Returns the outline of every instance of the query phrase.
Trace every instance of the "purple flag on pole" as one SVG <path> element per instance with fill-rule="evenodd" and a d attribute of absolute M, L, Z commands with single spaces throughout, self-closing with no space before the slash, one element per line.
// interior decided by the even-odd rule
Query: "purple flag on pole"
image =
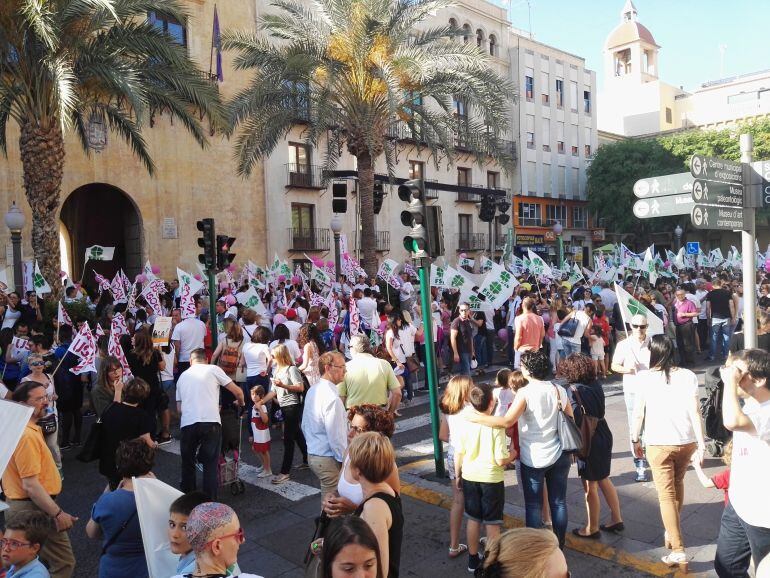
<path fill-rule="evenodd" d="M 217 8 L 215 4 L 214 11 L 213 30 L 212 45 L 215 51 L 216 65 L 216 75 L 218 82 L 223 82 L 222 52 L 222 47 L 220 27 Z"/>

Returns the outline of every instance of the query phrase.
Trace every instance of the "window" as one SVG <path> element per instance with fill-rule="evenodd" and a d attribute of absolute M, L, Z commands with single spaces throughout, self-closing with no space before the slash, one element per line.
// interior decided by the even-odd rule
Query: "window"
<path fill-rule="evenodd" d="M 586 127 L 584 129 L 584 156 L 590 158 L 592 149 L 591 144 L 592 139 L 591 138 L 591 132 L 590 128 Z"/>
<path fill-rule="evenodd" d="M 561 141 L 557 141 L 557 151 L 560 155 L 565 153 L 565 144 L 563 140 L 559 140 Z"/>
<path fill-rule="evenodd" d="M 589 144 L 585 144 L 584 147 L 584 156 L 586 157 L 590 157 L 591 155 L 591 145 Z"/>
<path fill-rule="evenodd" d="M 526 100 L 532 102 L 534 98 L 534 71 L 531 69 L 527 69 L 525 78 L 525 82 Z"/>
<path fill-rule="evenodd" d="M 571 125 L 570 133 L 571 149 L 572 156 L 578 156 L 578 125 Z"/>
<path fill-rule="evenodd" d="M 565 129 L 565 125 L 563 121 L 557 121 L 557 152 L 564 155 L 565 149 L 565 137 L 564 133 Z"/>
<path fill-rule="evenodd" d="M 557 183 L 556 196 L 566 196 L 566 166 L 557 166 Z"/>
<path fill-rule="evenodd" d="M 590 91 L 584 91 L 583 93 L 584 107 L 584 112 L 587 114 L 591 114 L 591 95 Z"/>
<path fill-rule="evenodd" d="M 535 132 L 534 134 L 535 126 L 535 119 L 534 115 L 526 115 L 527 148 L 531 149 L 535 149 Z"/>
<path fill-rule="evenodd" d="M 463 40 L 466 44 L 470 41 L 471 33 L 471 29 L 470 27 L 467 23 L 463 25 Z"/>
<path fill-rule="evenodd" d="M 536 203 L 531 203 L 519 202 L 519 226 L 541 226 L 541 205 Z"/>
<path fill-rule="evenodd" d="M 477 29 L 476 34 L 476 41 L 477 47 L 482 48 L 483 48 L 484 44 L 484 34 L 482 30 L 481 29 Z"/>
<path fill-rule="evenodd" d="M 543 91 L 541 95 L 541 101 L 544 106 L 550 106 L 550 95 L 549 93 L 550 89 L 550 85 L 549 74 L 544 71 L 541 75 L 541 85 Z"/>
<path fill-rule="evenodd" d="M 564 96 L 564 80 L 558 77 L 555 84 L 556 88 L 556 104 L 559 109 L 563 108 Z"/>
<path fill-rule="evenodd" d="M 424 180 L 424 163 L 420 161 L 415 161 L 409 160 L 409 180 Z"/>
<path fill-rule="evenodd" d="M 561 223 L 563 227 L 567 227 L 567 206 L 551 205 L 546 205 L 546 225 L 549 226 L 557 222 Z"/>
<path fill-rule="evenodd" d="M 573 167 L 571 171 L 571 178 L 570 189 L 572 196 L 576 198 L 579 197 L 580 192 L 579 189 L 579 169 L 574 167 Z"/>
<path fill-rule="evenodd" d="M 552 195 L 552 183 L 551 164 L 545 162 L 542 166 L 542 174 L 543 192 L 544 196 L 548 196 Z"/>
<path fill-rule="evenodd" d="M 294 237 L 306 237 L 311 235 L 311 232 L 314 227 L 314 205 L 310 204 L 292 203 L 291 207 L 292 227 Z"/>
<path fill-rule="evenodd" d="M 550 152 L 550 119 L 544 117 L 541 122 L 542 136 L 543 143 L 542 146 L 543 151 Z"/>
<path fill-rule="evenodd" d="M 492 56 L 497 56 L 497 43 L 496 36 L 492 34 L 489 37 L 489 54 Z"/>
<path fill-rule="evenodd" d="M 536 195 L 538 190 L 537 183 L 537 163 L 533 161 L 527 161 L 527 191 L 532 195 Z"/>
<path fill-rule="evenodd" d="M 458 214 L 458 229 L 459 233 L 458 246 L 459 249 L 467 249 L 472 247 L 473 223 L 473 215 L 469 214 Z"/>
<path fill-rule="evenodd" d="M 494 189 L 499 188 L 500 184 L 500 172 L 488 171 L 487 174 L 487 188 Z"/>
<path fill-rule="evenodd" d="M 312 271 L 312 262 L 306 259 L 292 259 L 292 269 L 295 270 L 298 266 L 305 275 L 309 277 Z"/>
<path fill-rule="evenodd" d="M 577 108 L 578 96 L 578 86 L 576 81 L 570 81 L 570 107 L 572 112 L 578 112 Z"/>
<path fill-rule="evenodd" d="M 185 26 L 175 19 L 171 17 L 159 14 L 154 11 L 150 11 L 148 14 L 148 20 L 151 25 L 169 34 L 174 40 L 174 41 L 183 46 L 187 46 L 187 32 Z"/>
<path fill-rule="evenodd" d="M 666 107 L 665 111 L 666 123 L 671 124 L 672 122 L 672 109 L 668 107 Z"/>
<path fill-rule="evenodd" d="M 575 206 L 572 213 L 573 223 L 573 228 L 580 229 L 587 229 L 587 208 L 580 206 Z"/>
<path fill-rule="evenodd" d="M 471 169 L 469 168 L 457 167 L 457 184 L 460 186 L 471 186 Z"/>
<path fill-rule="evenodd" d="M 448 22 L 449 26 L 453 29 L 455 30 L 459 27 L 455 18 L 450 18 Z M 451 38 L 452 42 L 456 40 L 457 36 L 453 35 Z"/>
<path fill-rule="evenodd" d="M 309 106 L 310 102 L 309 95 L 309 88 L 307 83 L 303 82 L 284 81 L 284 87 L 290 92 L 284 100 L 285 107 L 291 110 L 297 120 L 309 120 Z"/>
<path fill-rule="evenodd" d="M 456 115 L 460 117 L 466 117 L 467 110 L 466 109 L 466 104 L 465 100 L 457 96 L 453 96 L 453 104 L 454 110 Z"/>
<path fill-rule="evenodd" d="M 290 142 L 288 146 L 289 150 L 289 158 L 290 172 L 309 173 L 310 171 L 310 148 L 308 145 Z"/>
<path fill-rule="evenodd" d="M 751 92 L 744 92 L 728 96 L 727 99 L 728 104 L 736 104 L 755 101 L 758 97 L 758 93 L 753 91 Z"/>

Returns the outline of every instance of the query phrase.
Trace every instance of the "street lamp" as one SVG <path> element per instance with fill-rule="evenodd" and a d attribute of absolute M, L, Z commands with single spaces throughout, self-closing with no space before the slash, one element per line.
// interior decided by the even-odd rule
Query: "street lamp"
<path fill-rule="evenodd" d="M 677 250 L 678 252 L 681 247 L 681 241 L 683 233 L 683 229 L 682 228 L 678 223 L 674 231 L 674 232 L 677 242 Z"/>
<path fill-rule="evenodd" d="M 334 239 L 335 265 L 335 278 L 334 282 L 338 283 L 341 272 L 340 238 L 343 224 L 341 215 L 337 213 L 334 213 L 330 223 L 330 228 L 333 233 Z"/>
<path fill-rule="evenodd" d="M 562 269 L 563 267 L 564 256 L 563 237 L 562 239 L 563 228 L 562 224 L 558 221 L 556 221 L 553 226 L 552 229 L 554 233 L 557 238 L 558 244 L 558 260 L 559 268 Z"/>
<path fill-rule="evenodd" d="M 16 294 L 23 295 L 23 279 L 21 253 L 21 232 L 25 224 L 25 216 L 22 210 L 16 205 L 14 200 L 11 207 L 5 216 L 5 222 L 11 233 L 11 237 L 13 253 L 13 274 Z"/>

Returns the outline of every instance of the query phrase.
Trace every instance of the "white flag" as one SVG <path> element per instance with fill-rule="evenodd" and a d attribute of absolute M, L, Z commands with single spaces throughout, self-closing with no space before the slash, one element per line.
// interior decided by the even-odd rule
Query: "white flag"
<path fill-rule="evenodd" d="M 33 283 L 34 290 L 38 297 L 42 297 L 43 295 L 52 291 L 50 286 L 43 276 L 40 271 L 39 266 L 37 261 L 35 261 Z"/>
<path fill-rule="evenodd" d="M 59 325 L 65 324 L 73 327 L 73 324 L 66 310 L 63 306 L 61 302 L 58 302 L 57 321 Z"/>
<path fill-rule="evenodd" d="M 151 264 L 149 260 L 147 260 L 143 270 L 143 273 L 147 280 L 148 281 L 152 281 L 158 277 L 153 273 L 153 270 Z"/>
<path fill-rule="evenodd" d="M 247 307 L 255 311 L 258 315 L 263 316 L 267 313 L 266 308 L 254 287 L 250 286 L 246 291 L 241 292 L 236 295 L 238 302 Z"/>
<path fill-rule="evenodd" d="M 106 247 L 97 245 L 85 248 L 85 261 L 112 261 L 114 255 L 115 247 Z"/>
<path fill-rule="evenodd" d="M 90 329 L 88 323 L 83 323 L 80 330 L 72 341 L 68 351 L 76 355 L 80 360 L 78 364 L 74 367 L 70 368 L 70 372 L 77 375 L 84 373 L 96 371 L 95 362 L 97 350 L 97 342 Z"/>
<path fill-rule="evenodd" d="M 4 293 L 8 290 L 9 286 L 7 271 L 7 267 L 0 270 L 0 293 Z"/>
<path fill-rule="evenodd" d="M 133 490 L 146 560 L 150 576 L 158 578 L 175 575 L 179 557 L 171 552 L 167 531 L 169 509 L 173 501 L 182 495 L 180 491 L 156 479 L 150 478 L 133 478 Z"/>
<path fill-rule="evenodd" d="M 529 268 L 530 272 L 536 276 L 543 276 L 553 278 L 553 273 L 550 267 L 546 264 L 544 260 L 531 250 L 528 248 L 528 256 L 530 263 Z"/>
<path fill-rule="evenodd" d="M 183 319 L 191 317 L 195 317 L 196 313 L 194 295 L 203 288 L 203 284 L 194 278 L 193 276 L 177 267 L 177 275 L 180 286 L 180 303 L 181 315 Z"/>
<path fill-rule="evenodd" d="M 656 271 L 655 261 L 653 257 L 651 248 L 648 248 L 645 253 L 642 268 L 643 266 L 643 272 L 647 274 L 650 284 L 654 286 L 658 277 L 657 270 Z"/>
<path fill-rule="evenodd" d="M 614 287 L 620 308 L 621 314 L 624 322 L 630 325 L 633 315 L 645 315 L 648 324 L 647 335 L 652 336 L 665 333 L 662 320 L 653 312 L 627 292 L 616 283 Z"/>

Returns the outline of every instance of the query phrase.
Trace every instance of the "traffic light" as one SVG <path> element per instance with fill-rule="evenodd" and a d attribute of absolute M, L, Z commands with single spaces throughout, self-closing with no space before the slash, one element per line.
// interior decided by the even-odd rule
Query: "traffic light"
<path fill-rule="evenodd" d="M 511 207 L 511 205 L 506 198 L 498 201 L 497 208 L 500 213 L 497 217 L 497 221 L 500 225 L 504 225 L 508 223 L 510 219 L 510 215 L 508 213 Z"/>
<path fill-rule="evenodd" d="M 409 204 L 406 210 L 402 211 L 401 216 L 402 224 L 411 228 L 408 235 L 403 238 L 403 246 L 411 255 L 412 259 L 429 259 L 428 235 L 425 225 L 425 216 L 424 193 L 421 180 L 409 180 L 398 187 L 398 198 Z"/>
<path fill-rule="evenodd" d="M 489 194 L 483 194 L 479 211 L 479 219 L 483 222 L 491 223 L 494 218 L 496 210 L 496 204 L 495 200 L 493 196 Z"/>
<path fill-rule="evenodd" d="M 381 210 L 383 204 L 384 196 L 384 186 L 382 181 L 376 181 L 376 179 L 374 183 L 373 196 L 373 200 L 374 214 L 379 214 Z"/>
<path fill-rule="evenodd" d="M 442 220 L 442 211 L 440 206 L 430 205 L 426 207 L 426 226 L 428 234 L 428 242 L 429 252 L 431 259 L 435 259 L 440 256 L 444 255 L 443 227 Z"/>
<path fill-rule="evenodd" d="M 206 218 L 196 222 L 196 227 L 202 233 L 201 237 L 197 240 L 199 246 L 203 249 L 203 253 L 198 256 L 199 262 L 208 270 L 213 270 L 216 266 L 217 253 L 215 245 L 216 241 L 214 219 L 210 218 Z"/>
<path fill-rule="evenodd" d="M 334 182 L 332 185 L 332 205 L 333 213 L 346 213 L 347 209 L 347 182 Z"/>
<path fill-rule="evenodd" d="M 236 240 L 236 238 L 225 235 L 217 235 L 217 248 L 216 261 L 217 269 L 222 270 L 234 261 L 236 254 L 230 253 L 232 246 Z"/>

